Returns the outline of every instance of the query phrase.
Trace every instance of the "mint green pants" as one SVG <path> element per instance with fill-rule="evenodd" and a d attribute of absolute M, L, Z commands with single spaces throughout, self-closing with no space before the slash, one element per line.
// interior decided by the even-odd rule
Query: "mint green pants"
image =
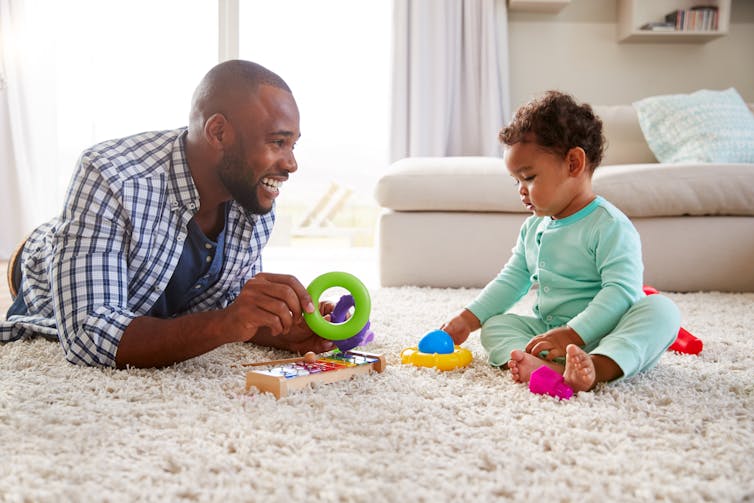
<path fill-rule="evenodd" d="M 678 309 L 669 298 L 656 294 L 639 300 L 626 312 L 612 332 L 583 348 L 587 353 L 606 356 L 616 362 L 623 372 L 622 378 L 628 378 L 642 371 L 652 368 L 676 338 L 680 327 L 680 314 Z M 515 349 L 523 350 L 532 338 L 553 328 L 538 318 L 513 314 L 502 314 L 491 317 L 481 328 L 481 342 L 489 357 L 489 363 L 494 366 L 502 366 L 510 360 L 510 352 Z"/>

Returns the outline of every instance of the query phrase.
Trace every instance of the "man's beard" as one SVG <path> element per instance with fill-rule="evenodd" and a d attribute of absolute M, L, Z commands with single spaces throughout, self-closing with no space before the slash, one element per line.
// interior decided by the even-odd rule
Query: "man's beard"
<path fill-rule="evenodd" d="M 261 215 L 269 213 L 273 207 L 266 208 L 262 207 L 258 195 L 258 185 L 256 181 L 251 178 L 253 171 L 248 163 L 241 159 L 241 157 L 235 152 L 230 153 L 226 151 L 223 156 L 222 162 L 218 174 L 219 178 L 223 184 L 230 193 L 235 201 L 248 211 L 254 214 Z"/>

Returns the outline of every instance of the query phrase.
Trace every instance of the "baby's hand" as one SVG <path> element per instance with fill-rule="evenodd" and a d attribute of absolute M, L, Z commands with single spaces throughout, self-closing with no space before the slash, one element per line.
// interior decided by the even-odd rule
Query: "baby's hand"
<path fill-rule="evenodd" d="M 453 340 L 455 345 L 459 345 L 467 340 L 471 332 L 481 327 L 481 325 L 477 317 L 469 311 L 464 309 L 445 322 L 441 328 L 443 330 L 449 334 Z"/>
<path fill-rule="evenodd" d="M 567 326 L 552 329 L 531 339 L 525 348 L 525 352 L 538 356 L 544 351 L 548 352 L 545 358 L 550 361 L 556 358 L 566 357 L 566 347 L 571 343 L 583 348 L 584 342 L 576 331 Z"/>

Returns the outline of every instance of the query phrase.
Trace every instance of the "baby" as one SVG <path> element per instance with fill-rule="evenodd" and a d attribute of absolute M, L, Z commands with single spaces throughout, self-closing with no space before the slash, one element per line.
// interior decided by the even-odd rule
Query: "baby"
<path fill-rule="evenodd" d="M 498 134 L 505 147 L 504 162 L 517 187 L 521 202 L 533 214 L 523 223 L 511 256 L 500 272 L 467 307 L 451 317 L 442 327 L 459 345 L 474 331 L 481 328 L 481 342 L 489 357 L 490 364 L 509 369 L 515 382 L 528 382 L 531 373 L 543 364 L 562 374 L 566 383 L 576 391 L 592 390 L 597 383 L 630 377 L 654 366 L 674 340 L 680 326 L 680 315 L 676 306 L 666 297 L 659 295 L 646 296 L 643 292 L 643 268 L 640 237 L 625 214 L 592 190 L 592 174 L 601 161 L 604 147 L 601 121 L 587 104 L 578 104 L 570 95 L 550 90 L 543 96 L 521 107 L 509 125 Z M 537 291 L 532 316 L 522 316 L 506 312 L 532 288 Z"/>

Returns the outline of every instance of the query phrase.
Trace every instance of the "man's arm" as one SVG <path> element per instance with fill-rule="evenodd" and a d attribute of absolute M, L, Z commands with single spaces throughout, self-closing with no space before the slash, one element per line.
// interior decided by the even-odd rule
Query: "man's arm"
<path fill-rule="evenodd" d="M 314 307 L 307 291 L 295 277 L 286 275 L 260 273 L 246 283 L 237 299 L 225 309 L 193 314 L 171 319 L 161 319 L 149 317 L 137 317 L 128 325 L 121 338 L 115 358 L 117 367 L 159 367 L 168 365 L 200 355 L 227 343 L 249 341 L 259 344 L 302 353 L 308 351 L 319 353 L 333 349 L 333 342 L 317 337 L 303 322 L 302 309 L 312 313 Z"/>

